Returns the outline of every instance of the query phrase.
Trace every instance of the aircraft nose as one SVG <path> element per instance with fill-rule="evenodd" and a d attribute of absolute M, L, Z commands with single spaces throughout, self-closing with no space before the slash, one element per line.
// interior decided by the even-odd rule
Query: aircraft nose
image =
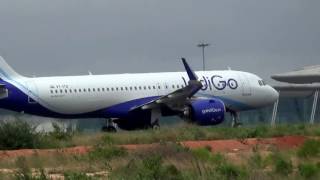
<path fill-rule="evenodd" d="M 266 97 L 269 103 L 272 104 L 276 102 L 279 98 L 279 92 L 274 89 L 273 87 L 269 86 L 268 85 L 268 90 L 269 92 L 267 97 Z"/>

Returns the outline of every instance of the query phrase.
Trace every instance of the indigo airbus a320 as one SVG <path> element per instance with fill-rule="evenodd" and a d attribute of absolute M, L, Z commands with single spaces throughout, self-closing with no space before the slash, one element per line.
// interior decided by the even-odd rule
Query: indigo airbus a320
<path fill-rule="evenodd" d="M 224 121 L 226 113 L 231 113 L 234 125 L 237 125 L 237 112 L 259 108 L 273 104 L 279 97 L 279 93 L 256 75 L 246 72 L 229 70 L 221 71 L 204 71 L 194 72 L 183 57 L 182 61 L 186 72 L 145 73 L 135 74 L 93 75 L 78 76 L 29 78 L 18 74 L 0 56 L 0 108 L 34 115 L 66 119 L 81 118 L 102 118 L 107 120 L 103 130 L 114 131 L 118 128 L 126 130 L 144 129 L 159 126 L 159 118 L 163 116 L 179 116 L 189 122 L 204 126 L 217 125 Z"/>

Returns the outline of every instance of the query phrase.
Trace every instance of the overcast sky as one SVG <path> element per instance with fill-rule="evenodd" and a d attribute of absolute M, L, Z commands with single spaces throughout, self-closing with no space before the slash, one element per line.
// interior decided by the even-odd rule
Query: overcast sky
<path fill-rule="evenodd" d="M 195 46 L 198 42 L 205 41 L 212 44 L 206 51 L 208 69 L 232 69 L 252 72 L 266 78 L 275 73 L 285 72 L 305 66 L 320 64 L 320 0 L 314 0 L 171 0 L 36 0 L 0 0 L 0 54 L 20 73 L 28 76 L 67 75 L 87 74 L 88 69 L 95 74 L 174 71 L 183 71 L 183 66 L 179 60 L 182 56 L 187 58 L 194 69 L 201 69 L 201 50 Z"/>

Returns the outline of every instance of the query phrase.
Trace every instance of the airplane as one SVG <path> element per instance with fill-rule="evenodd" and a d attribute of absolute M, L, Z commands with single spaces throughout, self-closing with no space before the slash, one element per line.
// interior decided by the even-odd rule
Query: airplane
<path fill-rule="evenodd" d="M 203 126 L 210 126 L 222 123 L 225 119 L 225 114 L 229 112 L 232 116 L 232 126 L 239 126 L 238 112 L 264 107 L 272 104 L 278 99 L 279 93 L 256 75 L 251 73 L 231 70 L 217 71 L 193 71 L 184 58 L 181 59 L 186 72 L 137 73 L 133 74 L 93 75 L 45 77 L 34 77 L 30 78 L 20 75 L 11 68 L 1 56 L 0 59 L 0 108 L 22 113 L 40 116 L 65 119 L 86 118 L 102 118 L 107 121 L 101 130 L 115 133 L 118 129 L 133 130 L 159 127 L 159 119 L 164 116 L 179 116 L 188 122 Z"/>

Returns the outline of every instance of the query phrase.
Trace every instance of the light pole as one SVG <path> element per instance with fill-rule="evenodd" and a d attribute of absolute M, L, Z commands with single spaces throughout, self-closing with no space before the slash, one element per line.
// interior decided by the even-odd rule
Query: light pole
<path fill-rule="evenodd" d="M 204 51 L 205 47 L 209 46 L 211 44 L 205 43 L 201 43 L 197 45 L 197 47 L 202 48 L 202 52 L 203 64 L 203 71 L 205 71 L 205 56 Z"/>

